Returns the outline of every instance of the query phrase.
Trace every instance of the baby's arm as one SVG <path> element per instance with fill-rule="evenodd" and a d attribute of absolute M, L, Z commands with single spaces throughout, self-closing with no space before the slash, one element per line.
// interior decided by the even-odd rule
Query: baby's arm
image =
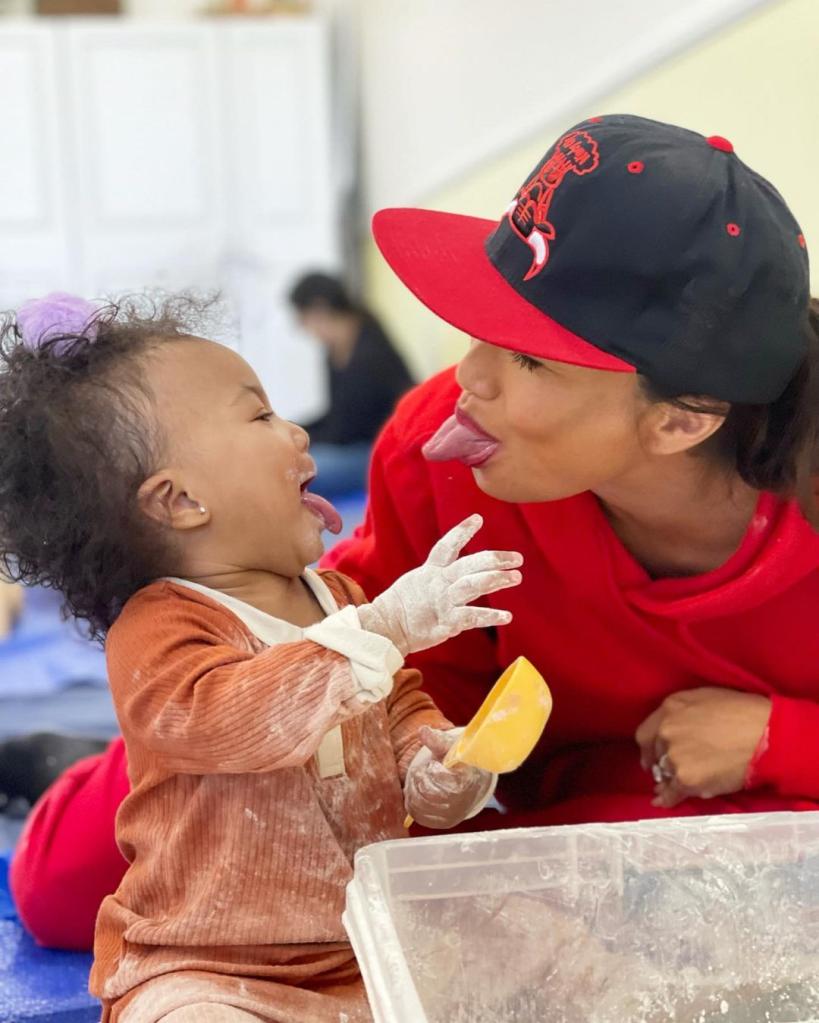
<path fill-rule="evenodd" d="M 431 697 L 422 690 L 423 677 L 416 669 L 404 669 L 395 676 L 393 689 L 386 702 L 392 744 L 402 786 L 405 781 L 408 768 L 415 755 L 423 745 L 421 730 L 425 726 L 441 730 L 449 730 L 454 727 L 435 705 Z"/>
<path fill-rule="evenodd" d="M 243 636 L 229 635 L 223 612 L 192 601 L 172 602 L 154 593 L 136 598 L 109 635 L 108 650 L 112 690 L 124 734 L 160 758 L 169 770 L 193 773 L 263 771 L 306 764 L 329 729 L 390 693 L 394 672 L 401 666 L 401 658 L 390 642 L 350 626 L 343 611 L 308 630 L 304 641 L 277 645 L 258 653 L 243 647 Z"/>
<path fill-rule="evenodd" d="M 473 601 L 497 591 L 520 583 L 522 557 L 514 552 L 486 551 L 460 558 L 461 550 L 482 526 L 482 518 L 476 514 L 454 528 L 434 546 L 425 564 L 401 577 L 370 604 L 358 607 L 358 616 L 364 628 L 390 639 L 403 654 L 436 645 L 469 629 L 507 624 L 512 618 L 508 612 L 489 607 L 469 607 Z M 414 672 L 402 672 L 388 704 L 394 750 L 404 790 L 407 810 L 419 823 L 436 828 L 450 828 L 481 811 L 494 793 L 498 776 L 461 763 L 445 768 L 443 761 L 459 733 L 436 709 L 430 698 L 419 692 L 420 676 Z"/>
<path fill-rule="evenodd" d="M 398 672 L 392 692 L 386 701 L 394 753 L 404 791 L 406 810 L 418 822 L 432 828 L 448 828 L 480 813 L 494 793 L 498 777 L 491 773 L 463 765 L 445 769 L 442 762 L 450 745 L 456 741 L 462 730 L 454 727 L 437 708 L 431 698 L 421 690 L 422 676 L 415 669 Z"/>

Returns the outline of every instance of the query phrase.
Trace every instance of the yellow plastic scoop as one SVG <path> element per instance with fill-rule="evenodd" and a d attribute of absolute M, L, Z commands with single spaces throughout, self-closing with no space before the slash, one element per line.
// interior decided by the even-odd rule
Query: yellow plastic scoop
<path fill-rule="evenodd" d="M 457 763 L 463 763 L 497 773 L 506 773 L 515 770 L 525 761 L 539 740 L 552 711 L 552 697 L 548 685 L 534 666 L 524 657 L 519 657 L 499 678 L 462 734 L 446 755 L 443 765 L 450 767 Z M 412 816 L 405 819 L 405 828 L 412 824 Z"/>

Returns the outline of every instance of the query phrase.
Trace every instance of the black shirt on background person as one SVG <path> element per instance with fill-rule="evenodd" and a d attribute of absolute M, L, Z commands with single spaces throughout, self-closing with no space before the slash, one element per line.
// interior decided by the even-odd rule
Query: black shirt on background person
<path fill-rule="evenodd" d="M 368 316 L 363 319 L 351 353 L 344 364 L 336 364 L 331 351 L 326 354 L 326 369 L 329 386 L 330 405 L 328 411 L 313 422 L 305 425 L 314 444 L 346 445 L 361 442 L 372 442 L 402 395 L 414 384 L 404 362 L 377 321 Z"/>

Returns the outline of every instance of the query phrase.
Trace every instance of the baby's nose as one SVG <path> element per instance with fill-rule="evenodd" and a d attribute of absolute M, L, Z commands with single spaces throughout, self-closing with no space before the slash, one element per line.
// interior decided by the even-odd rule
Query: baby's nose
<path fill-rule="evenodd" d="M 301 452 L 309 450 L 310 440 L 308 433 L 301 427 L 296 424 L 290 423 L 293 436 L 294 442 Z"/>

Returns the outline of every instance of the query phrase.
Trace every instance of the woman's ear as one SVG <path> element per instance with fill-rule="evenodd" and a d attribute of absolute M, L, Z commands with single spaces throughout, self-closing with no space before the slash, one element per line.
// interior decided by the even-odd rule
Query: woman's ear
<path fill-rule="evenodd" d="M 176 530 L 186 530 L 199 527 L 210 522 L 210 512 L 200 501 L 190 495 L 178 473 L 169 469 L 154 474 L 143 482 L 138 491 L 137 499 L 142 512 L 157 523 Z"/>
<path fill-rule="evenodd" d="M 688 409 L 669 402 L 656 402 L 649 407 L 644 416 L 641 430 L 643 447 L 651 454 L 662 455 L 678 454 L 693 449 L 713 435 L 723 424 L 730 408 L 727 403 L 714 404 L 713 411 Z M 698 399 L 691 399 L 693 406 Z"/>

